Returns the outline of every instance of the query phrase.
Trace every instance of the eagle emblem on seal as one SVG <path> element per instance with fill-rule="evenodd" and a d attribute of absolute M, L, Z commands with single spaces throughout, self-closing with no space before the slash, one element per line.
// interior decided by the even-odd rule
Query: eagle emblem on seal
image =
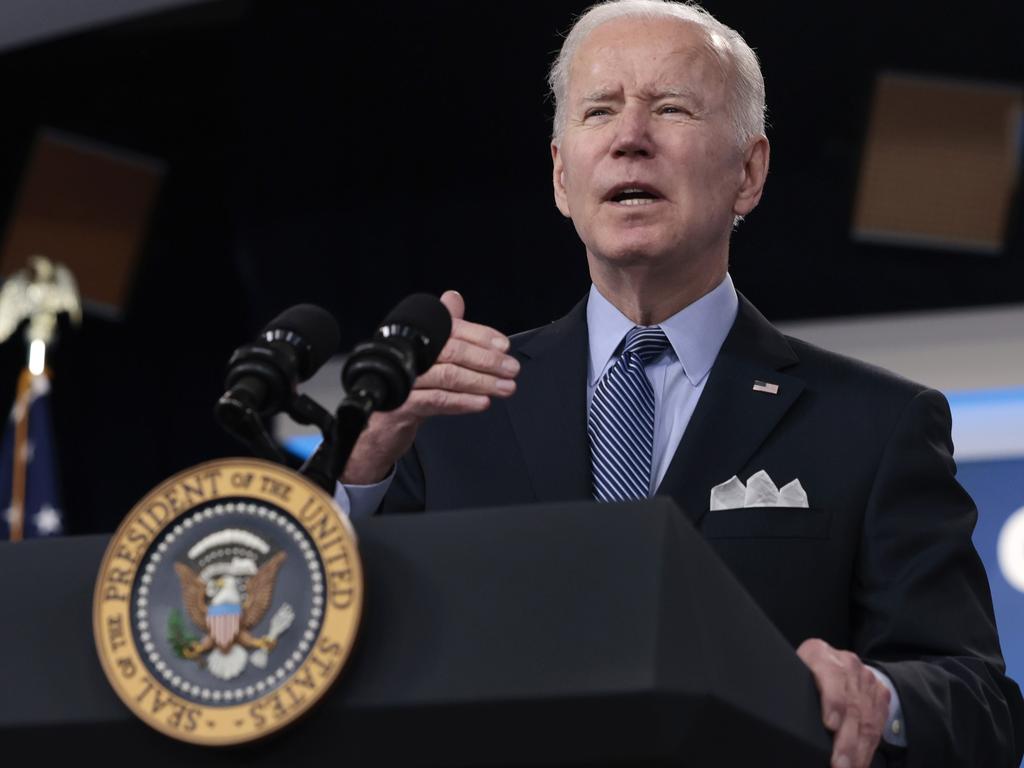
<path fill-rule="evenodd" d="M 266 666 L 268 653 L 274 649 L 278 638 L 292 623 L 295 611 L 284 602 L 271 619 L 269 632 L 261 637 L 253 633 L 270 608 L 277 576 L 286 558 L 285 551 L 272 552 L 267 542 L 252 532 L 241 529 L 222 529 L 203 538 L 188 551 L 188 562 L 174 562 L 174 568 L 180 583 L 184 607 L 193 624 L 202 632 L 202 637 L 182 636 L 179 628 L 178 652 L 182 657 L 203 664 L 217 679 L 228 680 L 238 677 L 250 662 L 259 667 Z"/>

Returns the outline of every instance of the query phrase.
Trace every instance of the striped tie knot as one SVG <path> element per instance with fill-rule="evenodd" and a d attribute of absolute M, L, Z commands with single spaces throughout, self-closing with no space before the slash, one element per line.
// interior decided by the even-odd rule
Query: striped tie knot
<path fill-rule="evenodd" d="M 668 340 L 660 326 L 634 326 L 627 334 L 624 340 L 621 354 L 625 356 L 631 354 L 636 355 L 644 365 L 654 360 L 664 352 L 669 344 Z"/>

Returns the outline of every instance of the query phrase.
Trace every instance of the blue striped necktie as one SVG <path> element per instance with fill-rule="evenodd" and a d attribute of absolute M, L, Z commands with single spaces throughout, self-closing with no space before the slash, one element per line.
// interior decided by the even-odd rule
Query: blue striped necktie
<path fill-rule="evenodd" d="M 668 346 L 668 341 L 660 326 L 636 326 L 627 333 L 618 359 L 599 381 L 592 399 L 588 420 L 588 431 L 591 447 L 594 498 L 600 501 L 615 501 L 645 498 L 649 495 L 653 449 L 655 402 L 653 390 L 645 372 L 645 365 L 660 356 Z"/>

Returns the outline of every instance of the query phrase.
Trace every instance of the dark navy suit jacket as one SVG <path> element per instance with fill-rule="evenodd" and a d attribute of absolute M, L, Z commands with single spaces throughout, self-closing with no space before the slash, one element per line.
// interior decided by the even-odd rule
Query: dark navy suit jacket
<path fill-rule="evenodd" d="M 1024 706 L 1018 686 L 1005 676 L 986 575 L 970 539 L 977 513 L 972 500 L 954 478 L 949 407 L 941 394 L 881 370 L 782 335 L 741 296 L 738 317 L 709 375 L 709 380 L 657 493 L 674 499 L 794 647 L 808 637 L 819 637 L 839 648 L 851 650 L 887 673 L 899 692 L 909 744 L 903 758 L 908 766 L 1018 766 L 1024 746 Z M 426 423 L 399 468 L 380 510 L 387 512 L 453 509 L 592 498 L 586 396 L 588 342 L 585 299 L 567 316 L 547 326 L 512 337 L 512 351 L 522 364 L 516 394 L 479 415 L 435 419 Z M 797 477 L 809 496 L 810 509 L 766 508 L 709 511 L 710 488 L 737 474 L 742 481 L 763 468 L 779 486 Z M 779 384 L 777 395 L 753 390 L 755 380 Z"/>

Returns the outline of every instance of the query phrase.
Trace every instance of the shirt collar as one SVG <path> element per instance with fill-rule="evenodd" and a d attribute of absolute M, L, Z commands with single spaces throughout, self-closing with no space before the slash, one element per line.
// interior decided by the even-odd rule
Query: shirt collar
<path fill-rule="evenodd" d="M 738 311 L 738 296 L 728 272 L 723 281 L 710 292 L 659 324 L 669 341 L 671 348 L 692 385 L 697 386 L 707 375 L 736 318 Z M 624 315 L 592 285 L 587 306 L 589 349 L 588 386 L 593 387 L 609 363 L 626 334 L 635 324 Z"/>

